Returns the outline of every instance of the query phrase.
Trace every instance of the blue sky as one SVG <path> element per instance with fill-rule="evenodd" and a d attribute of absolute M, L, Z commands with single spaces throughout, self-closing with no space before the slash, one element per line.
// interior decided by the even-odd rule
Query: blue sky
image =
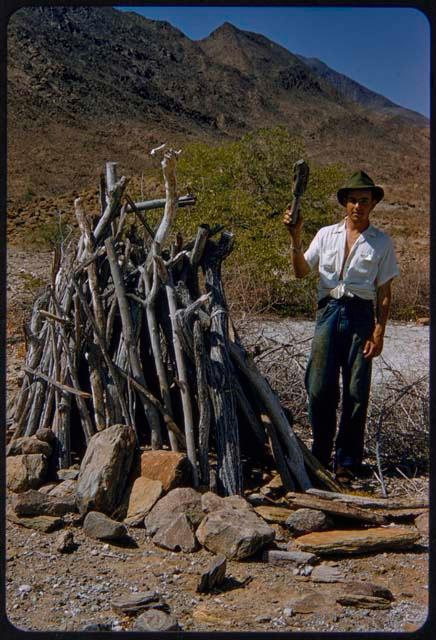
<path fill-rule="evenodd" d="M 374 91 L 380 93 L 396 103 L 429 116 L 430 104 L 430 25 L 425 15 L 415 9 L 402 8 L 310 7 L 263 7 L 161 6 L 116 8 L 135 11 L 151 19 L 168 21 L 191 39 L 202 39 L 227 20 L 239 28 L 260 33 L 297 54 L 318 58 L 335 70 L 344 74 Z"/>

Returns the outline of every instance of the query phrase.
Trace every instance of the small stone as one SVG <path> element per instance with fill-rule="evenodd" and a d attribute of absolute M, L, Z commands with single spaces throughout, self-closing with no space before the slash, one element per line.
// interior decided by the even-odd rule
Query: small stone
<path fill-rule="evenodd" d="M 92 511 L 86 515 L 83 525 L 84 533 L 89 537 L 101 540 L 111 540 L 123 538 L 127 535 L 127 529 L 125 525 L 119 522 L 113 520 L 104 514 Z"/>
<path fill-rule="evenodd" d="M 265 615 L 260 615 L 255 618 L 255 622 L 259 623 L 263 623 L 270 622 L 271 620 L 271 616 Z"/>
<path fill-rule="evenodd" d="M 138 631 L 173 631 L 180 630 L 180 627 L 176 619 L 172 616 L 158 609 L 150 609 L 139 616 L 135 621 L 133 626 L 133 630 Z"/>
<path fill-rule="evenodd" d="M 429 513 L 427 512 L 422 514 L 421 514 L 415 518 L 414 522 L 416 527 L 420 533 L 423 537 L 428 537 L 429 533 Z"/>
<path fill-rule="evenodd" d="M 108 631 L 112 631 L 112 625 L 109 623 L 88 623 L 80 629 L 82 630 L 80 631 L 95 632 Z"/>
<path fill-rule="evenodd" d="M 64 469 L 60 469 L 57 471 L 57 475 L 60 480 L 77 480 L 78 476 L 79 476 L 80 470 L 76 468 L 72 467 Z"/>
<path fill-rule="evenodd" d="M 301 535 L 317 531 L 321 531 L 327 529 L 332 526 L 332 520 L 322 511 L 314 509 L 303 508 L 295 511 L 290 514 L 285 523 L 286 526 L 293 535 Z"/>
<path fill-rule="evenodd" d="M 73 533 L 68 530 L 60 533 L 56 541 L 56 550 L 60 553 L 72 553 L 77 547 L 76 542 L 75 544 Z"/>
<path fill-rule="evenodd" d="M 218 556 L 209 566 L 207 570 L 201 575 L 197 588 L 197 592 L 204 593 L 210 591 L 217 586 L 219 586 L 225 580 L 226 566 L 226 560 L 225 556 Z"/>
<path fill-rule="evenodd" d="M 20 585 L 17 590 L 18 590 L 19 595 L 23 596 L 24 595 L 29 593 L 32 591 L 32 587 L 31 586 L 27 584 L 22 584 L 24 585 Z"/>
<path fill-rule="evenodd" d="M 340 570 L 335 567 L 331 567 L 324 564 L 321 564 L 313 569 L 311 576 L 312 582 L 329 583 L 342 582 L 344 579 L 344 575 Z"/>
<path fill-rule="evenodd" d="M 269 562 L 269 563 L 282 565 L 287 564 L 294 566 L 313 565 L 319 560 L 314 554 L 298 551 L 285 551 L 272 549 L 264 552 L 263 558 L 264 562 Z"/>
<path fill-rule="evenodd" d="M 42 428 L 44 429 L 39 429 L 36 433 L 34 437 L 44 442 L 51 444 L 55 441 L 56 436 L 54 432 L 50 429 L 46 428 Z"/>
<path fill-rule="evenodd" d="M 294 610 L 291 608 L 288 607 L 283 610 L 283 615 L 286 617 L 290 617 L 294 616 Z"/>
<path fill-rule="evenodd" d="M 346 590 L 347 594 L 367 595 L 377 597 L 383 598 L 390 601 L 394 601 L 394 597 L 392 593 L 388 588 L 368 582 L 350 581 L 346 583 Z"/>

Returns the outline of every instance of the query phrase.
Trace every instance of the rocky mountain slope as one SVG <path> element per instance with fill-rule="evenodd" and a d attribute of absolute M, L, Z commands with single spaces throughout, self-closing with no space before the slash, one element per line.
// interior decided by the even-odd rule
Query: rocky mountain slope
<path fill-rule="evenodd" d="M 10 20 L 8 34 L 8 120 L 9 194 L 11 206 L 31 200 L 36 196 L 52 196 L 93 185 L 104 161 L 115 158 L 127 174 L 140 174 L 146 166 L 146 154 L 151 146 L 164 140 L 183 145 L 192 140 L 215 142 L 236 138 L 258 127 L 284 125 L 305 139 L 308 160 L 324 163 L 343 162 L 351 167 L 360 166 L 375 174 L 381 183 L 392 184 L 397 197 L 416 202 L 427 198 L 429 129 L 426 120 L 345 79 L 317 61 L 302 59 L 261 35 L 239 30 L 227 22 L 202 41 L 193 41 L 170 24 L 107 8 L 33 8 L 19 9 Z"/>

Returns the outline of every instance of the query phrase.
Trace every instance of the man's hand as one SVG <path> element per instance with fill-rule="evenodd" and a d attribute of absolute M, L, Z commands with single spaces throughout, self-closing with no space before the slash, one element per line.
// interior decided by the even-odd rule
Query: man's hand
<path fill-rule="evenodd" d="M 363 350 L 363 354 L 366 359 L 370 359 L 374 358 L 378 356 L 382 353 L 383 347 L 383 336 L 381 335 L 373 334 L 370 339 L 366 341 Z"/>
<path fill-rule="evenodd" d="M 291 224 L 291 204 L 285 211 L 283 218 L 283 223 L 286 227 L 292 238 L 294 243 L 298 245 L 301 244 L 301 231 L 303 224 L 303 219 L 300 212 L 297 222 L 295 224 Z"/>

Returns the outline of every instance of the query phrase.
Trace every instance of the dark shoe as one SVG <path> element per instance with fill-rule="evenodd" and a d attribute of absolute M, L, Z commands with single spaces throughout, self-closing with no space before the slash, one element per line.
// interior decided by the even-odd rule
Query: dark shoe
<path fill-rule="evenodd" d="M 338 483 L 345 486 L 350 485 L 355 479 L 354 473 L 352 471 L 349 467 L 344 467 L 338 466 L 336 469 L 335 478 Z"/>

